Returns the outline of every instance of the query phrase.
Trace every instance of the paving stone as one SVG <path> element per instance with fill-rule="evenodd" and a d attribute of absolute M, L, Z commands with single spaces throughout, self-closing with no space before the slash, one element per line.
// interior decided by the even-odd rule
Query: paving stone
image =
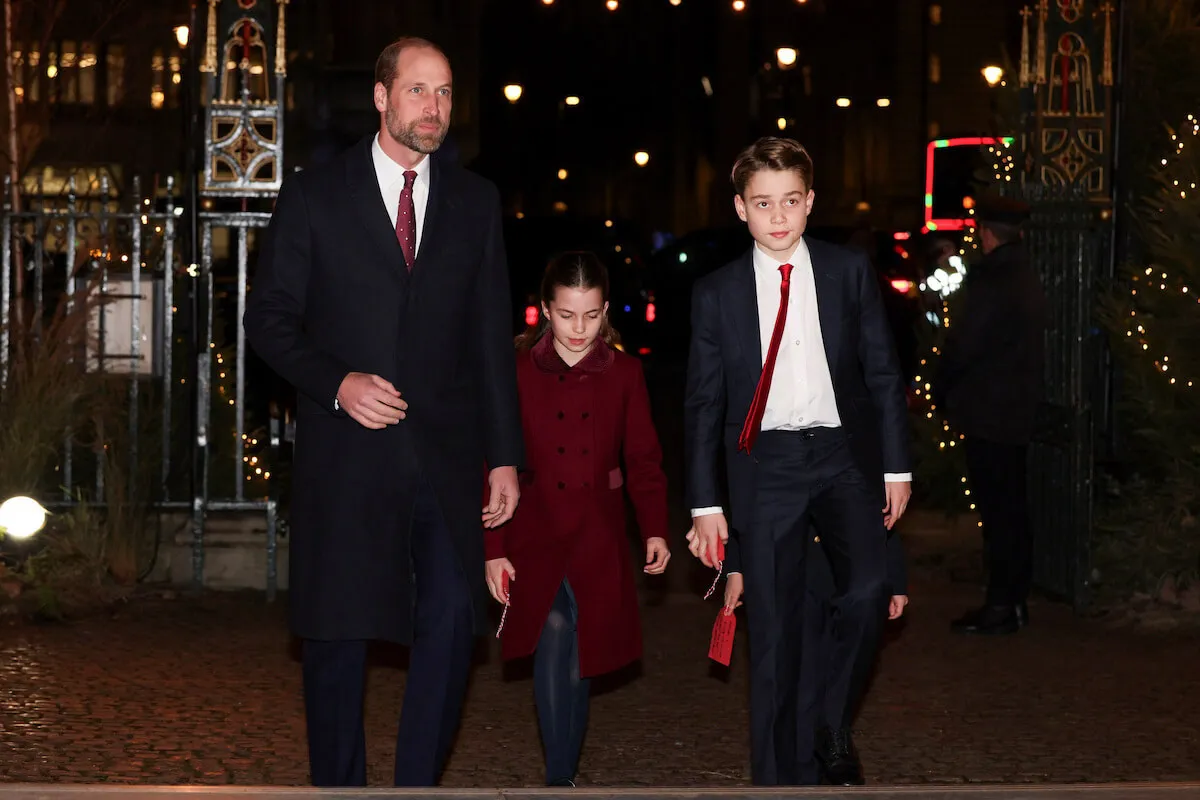
<path fill-rule="evenodd" d="M 977 639 L 951 636 L 946 622 L 976 597 L 972 589 L 917 575 L 907 619 L 893 630 L 855 729 L 871 783 L 944 784 L 1200 780 L 1200 693 L 1195 690 L 1195 664 L 1200 663 L 1200 639 L 1193 635 L 1116 629 L 1076 617 L 1060 606 L 1035 601 L 1032 626 L 1013 638 Z M 0 628 L 0 773 L 5 781 L 304 785 L 308 779 L 299 663 L 285 627 L 283 603 L 270 606 L 256 593 L 235 593 L 172 601 L 145 600 L 131 604 L 119 618 L 97 617 L 70 624 Z M 595 786 L 736 786 L 748 784 L 748 763 L 745 638 L 740 636 L 728 673 L 704 659 L 715 603 L 674 596 L 645 608 L 646 657 L 640 670 L 597 685 L 579 782 Z M 501 668 L 493 639 L 482 644 L 460 735 L 443 782 L 452 787 L 537 787 L 543 778 L 529 670 Z M 371 785 L 388 785 L 404 683 L 403 654 L 382 649 L 372 657 L 366 714 Z"/>

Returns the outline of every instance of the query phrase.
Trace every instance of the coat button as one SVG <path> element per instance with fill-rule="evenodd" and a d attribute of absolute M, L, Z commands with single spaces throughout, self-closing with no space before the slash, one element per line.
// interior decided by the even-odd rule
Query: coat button
<path fill-rule="evenodd" d="M 560 490 L 565 489 L 566 485 L 565 482 L 560 481 L 559 483 L 558 481 L 558 487 Z"/>
<path fill-rule="evenodd" d="M 589 412 L 583 412 L 582 415 L 582 419 L 586 419 L 585 420 L 589 417 Z"/>
<path fill-rule="evenodd" d="M 557 414 L 557 418 L 561 421 L 564 417 L 564 412 L 560 411 Z"/>
<path fill-rule="evenodd" d="M 590 485 L 590 483 L 588 482 L 584 482 L 583 484 L 583 488 L 588 488 Z"/>
<path fill-rule="evenodd" d="M 557 451 L 560 455 L 565 453 L 565 447 L 561 446 L 557 447 Z"/>
<path fill-rule="evenodd" d="M 566 378 L 565 375 L 559 375 L 559 382 L 565 382 Z"/>

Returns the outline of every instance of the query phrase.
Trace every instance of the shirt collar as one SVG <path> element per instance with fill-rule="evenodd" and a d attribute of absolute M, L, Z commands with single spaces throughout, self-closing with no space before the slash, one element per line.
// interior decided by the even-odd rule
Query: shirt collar
<path fill-rule="evenodd" d="M 379 135 L 377 132 L 372 145 L 372 155 L 375 170 L 382 186 L 388 187 L 398 183 L 403 187 L 405 167 L 396 162 L 384 152 L 379 143 Z M 411 169 L 417 173 L 415 183 L 428 183 L 431 157 L 427 155 Z"/>
<path fill-rule="evenodd" d="M 778 274 L 780 266 L 784 263 L 791 263 L 794 268 L 811 267 L 811 258 L 805 241 L 802 237 L 799 241 L 795 250 L 789 262 L 782 262 L 766 252 L 756 242 L 753 247 L 753 264 L 756 272 L 774 275 Z"/>

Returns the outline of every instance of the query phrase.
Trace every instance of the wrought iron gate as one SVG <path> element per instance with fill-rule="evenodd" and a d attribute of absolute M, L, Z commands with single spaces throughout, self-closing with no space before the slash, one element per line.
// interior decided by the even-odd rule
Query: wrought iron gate
<path fill-rule="evenodd" d="M 191 528 L 193 585 L 204 586 L 205 525 L 208 512 L 256 512 L 265 514 L 266 592 L 273 600 L 277 586 L 278 480 L 270 481 L 270 469 L 278 469 L 287 416 L 268 391 L 249 392 L 254 383 L 246 368 L 250 361 L 242 326 L 254 232 L 268 224 L 268 212 L 201 212 L 202 239 L 200 264 L 187 264 L 179 245 L 181 212 L 171 180 L 153 197 L 143 196 L 138 179 L 123 196 L 104 177 L 70 176 L 62 194 L 39 185 L 23 193 L 24 211 L 11 209 L 7 185 L 0 220 L 0 309 L 7 324 L 0 326 L 0 384 L 7 375 L 12 335 L 37 337 L 42 320 L 77 303 L 89 315 L 88 348 L 79 354 L 79 369 L 126 383 L 127 401 L 123 414 L 128 448 L 119 462 L 126 475 L 154 485 L 130 485 L 127 501 L 138 510 L 186 518 Z M 54 476 L 47 476 L 39 499 L 50 508 L 65 509 L 81 503 L 106 508 L 105 463 L 113 463 L 103 441 L 82 449 L 73 430 L 63 430 Z M 89 182 L 81 194 L 77 177 Z"/>
<path fill-rule="evenodd" d="M 1039 434 L 1030 452 L 1029 486 L 1034 538 L 1034 580 L 1039 589 L 1081 608 L 1088 602 L 1093 499 L 1093 446 L 1101 395 L 1103 363 L 1102 342 L 1093 320 L 1094 287 L 1105 266 L 1109 222 L 1078 192 L 1052 192 L 1041 186 L 1026 186 L 1026 195 L 1032 206 L 1032 217 L 1026 236 L 1031 259 L 1043 283 L 1050 315 L 1045 342 L 1045 398 Z"/>

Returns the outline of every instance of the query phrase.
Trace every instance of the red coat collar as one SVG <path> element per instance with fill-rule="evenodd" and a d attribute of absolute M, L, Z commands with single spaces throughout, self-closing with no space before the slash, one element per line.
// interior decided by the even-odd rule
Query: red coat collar
<path fill-rule="evenodd" d="M 531 356 L 534 364 L 542 371 L 552 373 L 563 373 L 571 370 L 592 374 L 602 373 L 610 367 L 616 357 L 613 350 L 606 345 L 603 340 L 597 340 L 590 351 L 573 367 L 567 365 L 562 359 L 553 345 L 553 336 L 548 330 L 531 349 Z"/>

